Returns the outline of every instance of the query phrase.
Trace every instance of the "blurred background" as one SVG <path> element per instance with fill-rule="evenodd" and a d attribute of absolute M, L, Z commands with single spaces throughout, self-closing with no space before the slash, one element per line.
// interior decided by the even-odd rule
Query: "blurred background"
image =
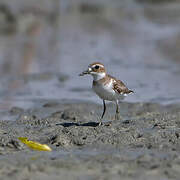
<path fill-rule="evenodd" d="M 129 88 L 134 90 L 135 94 L 129 96 L 125 101 L 132 102 L 152 102 L 164 104 L 176 103 L 180 103 L 180 1 L 178 0 L 74 0 L 0 0 L 0 98 L 0 110 L 16 106 L 27 108 L 31 106 L 37 106 L 45 100 L 81 100 L 102 103 L 91 90 L 91 77 L 79 77 L 78 74 L 87 68 L 88 64 L 97 61 L 104 63 L 107 68 L 109 73 L 124 81 Z"/>

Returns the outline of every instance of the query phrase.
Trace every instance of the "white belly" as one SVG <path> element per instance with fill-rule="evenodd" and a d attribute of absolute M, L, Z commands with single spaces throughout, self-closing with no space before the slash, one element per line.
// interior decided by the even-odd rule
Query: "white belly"
<path fill-rule="evenodd" d="M 124 95 L 117 94 L 112 88 L 112 83 L 110 83 L 106 85 L 105 86 L 100 84 L 93 85 L 93 87 L 92 87 L 96 94 L 102 99 L 110 101 L 114 101 L 118 99 L 124 99 Z"/>

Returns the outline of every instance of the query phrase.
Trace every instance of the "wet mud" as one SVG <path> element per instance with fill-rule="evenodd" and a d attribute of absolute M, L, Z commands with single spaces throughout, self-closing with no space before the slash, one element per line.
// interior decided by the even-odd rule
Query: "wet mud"
<path fill-rule="evenodd" d="M 179 179 L 180 157 L 180 105 L 173 105 L 163 106 L 158 104 L 144 103 L 121 103 L 121 119 L 114 121 L 114 107 L 112 103 L 108 104 L 107 112 L 103 122 L 103 126 L 98 126 L 99 117 L 103 107 L 92 103 L 76 102 L 69 103 L 55 102 L 45 102 L 41 107 L 32 109 L 25 109 L 14 107 L 8 112 L 12 117 L 11 121 L 1 119 L 0 124 L 0 155 L 1 165 L 0 178 L 5 179 L 21 179 L 101 179 Z M 27 137 L 31 140 L 49 145 L 54 150 L 51 152 L 40 152 L 31 150 L 17 139 L 19 137 Z"/>

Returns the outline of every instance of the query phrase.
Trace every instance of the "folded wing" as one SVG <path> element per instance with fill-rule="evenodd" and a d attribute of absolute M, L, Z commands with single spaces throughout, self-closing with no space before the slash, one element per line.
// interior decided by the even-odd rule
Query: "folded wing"
<path fill-rule="evenodd" d="M 126 94 L 133 93 L 133 91 L 127 88 L 124 83 L 120 80 L 118 80 L 115 78 L 109 75 L 108 76 L 114 79 L 113 86 L 113 90 L 118 93 L 121 94 Z"/>

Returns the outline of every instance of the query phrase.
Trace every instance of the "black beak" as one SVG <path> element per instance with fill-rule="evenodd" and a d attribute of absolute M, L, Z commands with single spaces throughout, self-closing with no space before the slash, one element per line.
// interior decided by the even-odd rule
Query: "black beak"
<path fill-rule="evenodd" d="M 79 76 L 83 76 L 89 74 L 90 74 L 91 70 L 91 68 L 88 68 L 88 70 L 84 71 L 83 72 L 79 74 Z"/>

